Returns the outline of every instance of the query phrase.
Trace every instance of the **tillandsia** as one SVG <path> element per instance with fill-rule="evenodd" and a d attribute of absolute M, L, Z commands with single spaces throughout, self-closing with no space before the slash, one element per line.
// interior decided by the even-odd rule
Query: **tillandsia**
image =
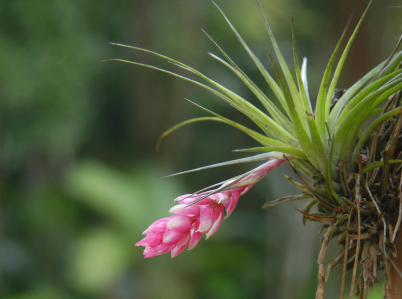
<path fill-rule="evenodd" d="M 241 151 L 245 152 L 262 152 L 253 156 L 194 169 L 183 173 L 232 164 L 268 160 L 259 167 L 244 174 L 194 193 L 177 197 L 177 204 L 170 211 L 173 215 L 155 222 L 143 233 L 147 235 L 135 245 L 145 247 L 144 254 L 146 258 L 170 252 L 173 258 L 187 247 L 193 249 L 204 233 L 207 238 L 216 232 L 225 217 L 231 214 L 241 196 L 266 174 L 284 163 L 289 163 L 301 182 L 296 182 L 289 176 L 284 176 L 302 192 L 299 196 L 289 196 L 267 203 L 264 208 L 294 200 L 307 200 L 303 214 L 303 223 L 307 220 L 322 222 L 326 230 L 318 259 L 319 269 L 316 298 L 324 298 L 324 284 L 332 270 L 343 266 L 341 298 L 344 298 L 346 270 L 352 270 L 352 276 L 349 297 L 367 298 L 368 292 L 377 281 L 380 269 L 385 273 L 385 299 L 402 298 L 402 234 L 400 230 L 402 218 L 402 102 L 402 51 L 397 52 L 401 39 L 393 52 L 389 57 L 346 90 L 337 89 L 337 83 L 349 51 L 370 5 L 371 0 L 350 37 L 336 65 L 335 61 L 346 33 L 345 29 L 326 67 L 316 99 L 315 109 L 313 109 L 308 90 L 305 59 L 300 67 L 297 54 L 292 20 L 292 31 L 294 70 L 292 74 L 280 50 L 263 11 L 257 2 L 279 65 L 274 60 L 268 50 L 267 51 L 276 74 L 276 81 L 239 34 L 219 7 L 215 4 L 277 98 L 280 108 L 239 68 L 208 34 L 206 34 L 224 58 L 209 54 L 215 59 L 234 72 L 259 100 L 265 112 L 237 94 L 191 67 L 169 57 L 144 49 L 119 44 L 115 45 L 153 54 L 197 76 L 209 85 L 157 67 L 120 59 L 110 59 L 159 70 L 202 87 L 244 114 L 256 124 L 260 132 L 248 128 L 203 107 L 196 105 L 213 116 L 196 118 L 181 123 L 162 134 L 161 139 L 173 131 L 187 124 L 202 121 L 218 121 L 237 128 L 258 142 L 260 146 Z M 343 248 L 327 265 L 325 256 L 328 243 L 335 239 Z M 375 120 L 367 125 L 367 119 L 375 116 Z M 314 206 L 318 212 L 310 212 Z"/>

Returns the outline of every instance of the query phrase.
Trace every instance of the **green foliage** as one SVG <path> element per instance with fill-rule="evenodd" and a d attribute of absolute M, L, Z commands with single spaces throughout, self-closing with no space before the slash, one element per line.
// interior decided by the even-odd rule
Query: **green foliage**
<path fill-rule="evenodd" d="M 275 70 L 279 83 L 277 84 L 228 19 L 220 8 L 213 2 L 223 16 L 243 47 L 254 62 L 288 115 L 289 119 L 285 117 L 266 95 L 258 88 L 212 38 L 207 35 L 225 58 L 227 62 L 212 54 L 212 56 L 233 71 L 259 100 L 271 116 L 265 114 L 249 102 L 193 68 L 166 56 L 145 49 L 117 44 L 116 45 L 153 54 L 187 70 L 210 83 L 214 88 L 210 87 L 169 71 L 145 64 L 118 59 L 112 59 L 158 70 L 192 82 L 215 94 L 236 109 L 250 118 L 268 137 L 262 135 L 198 105 L 202 109 L 244 132 L 266 147 L 265 151 L 274 151 L 300 159 L 307 159 L 315 169 L 323 175 L 327 186 L 340 205 L 344 203 L 333 189 L 332 177 L 338 180 L 336 166 L 345 159 L 352 159 L 352 154 L 361 126 L 372 113 L 374 109 L 392 94 L 402 88 L 400 76 L 400 70 L 395 69 L 402 59 L 398 53 L 392 63 L 393 67 L 389 68 L 388 62 L 380 65 L 358 82 L 356 86 L 351 88 L 354 93 L 343 96 L 330 112 L 330 108 L 336 85 L 353 42 L 372 1 L 370 1 L 351 36 L 338 63 L 329 86 L 332 66 L 346 29 L 336 47 L 325 70 L 317 100 L 317 107 L 314 118 L 311 109 L 311 104 L 306 92 L 307 78 L 303 80 L 297 56 L 293 25 L 292 23 L 293 53 L 297 83 L 296 84 L 265 16 L 260 6 L 260 10 L 280 67 L 279 69 L 268 51 L 268 55 Z M 201 120 L 197 118 L 180 124 L 164 133 L 162 137 L 183 125 Z M 327 141 L 330 134 L 333 138 L 329 149 Z M 367 81 L 379 75 L 379 79 L 373 82 Z M 367 84 L 360 92 L 356 93 L 363 84 Z M 312 172 L 306 172 L 311 178 L 316 171 Z M 353 156 L 356 157 L 359 152 L 356 152 Z M 364 143 L 357 148 L 360 150 Z M 370 136 L 366 134 L 365 140 Z"/>
<path fill-rule="evenodd" d="M 141 249 L 132 246 L 151 221 L 166 215 L 176 196 L 246 171 L 251 168 L 232 164 L 223 170 L 218 168 L 205 174 L 192 173 L 184 177 L 162 179 L 166 174 L 216 162 L 239 159 L 239 153 L 230 154 L 231 149 L 264 146 L 254 150 L 275 150 L 243 161 L 280 157 L 285 152 L 299 157 L 292 162 L 303 173 L 318 175 L 317 171 L 306 158 L 289 117 L 290 111 L 279 83 L 271 76 L 275 70 L 270 64 L 262 46 L 268 39 L 264 22 L 258 15 L 258 8 L 253 1 L 236 0 L 219 2 L 247 43 L 239 43 L 236 34 L 231 35 L 219 11 L 207 1 L 59 1 L 0 1 L 0 192 L 0 297 L 9 299 L 64 298 L 216 298 L 220 297 L 283 298 L 312 298 L 316 274 L 306 265 L 299 277 L 288 273 L 298 268 L 284 244 L 297 249 L 300 263 L 313 257 L 292 239 L 289 230 L 297 232 L 300 227 L 280 222 L 297 217 L 290 207 L 281 207 L 269 212 L 257 210 L 266 200 L 288 194 L 289 186 L 276 175 L 270 175 L 265 184 L 255 186 L 239 205 L 236 216 L 227 220 L 216 237 L 199 244 L 196 252 L 185 252 L 179 258 L 159 257 L 154 260 L 142 260 Z M 289 35 L 290 11 L 295 11 L 299 55 L 309 57 L 309 78 L 313 88 L 336 38 L 339 15 L 334 15 L 335 7 L 345 13 L 345 5 L 340 2 L 286 0 L 260 3 L 273 29 L 284 60 L 289 62 L 292 57 Z M 109 41 L 133 44 L 179 58 L 194 68 L 178 69 L 178 79 L 113 63 L 99 63 L 103 59 L 127 54 L 121 48 L 108 46 Z M 180 101 L 185 97 L 201 103 L 218 116 L 206 118 L 229 124 L 225 127 L 215 123 L 183 128 L 164 142 L 158 157 L 153 153 L 158 136 L 174 123 L 179 123 L 191 115 L 205 117 Z M 349 89 L 329 115 L 329 128 L 335 128 L 341 112 L 351 110 L 353 106 L 347 106 L 363 86 L 370 82 L 370 88 L 380 80 L 389 81 L 402 53 L 398 53 L 373 84 L 378 67 Z M 129 50 L 130 59 L 143 64 L 155 63 L 157 67 L 172 71 L 175 67 L 158 58 L 153 60 L 137 50 Z M 298 106 L 299 115 L 313 147 L 318 145 L 310 117 Z M 188 74 L 191 81 L 236 108 L 224 111 L 220 102 L 199 90 L 195 93 L 184 77 Z M 216 49 L 200 31 L 201 27 L 219 41 L 218 56 L 211 54 L 213 59 L 204 58 L 203 53 Z M 396 32 L 391 22 L 381 22 L 381 31 L 366 36 L 368 43 L 385 32 L 390 36 Z M 254 145 L 231 128 L 238 128 L 256 140 Z M 300 91 L 300 76 L 297 72 L 293 85 Z M 364 64 L 350 66 L 364 74 Z M 326 152 L 328 143 L 325 137 L 322 142 Z M 243 119 L 235 110 L 248 114 Z M 204 84 L 195 81 L 212 78 Z"/>

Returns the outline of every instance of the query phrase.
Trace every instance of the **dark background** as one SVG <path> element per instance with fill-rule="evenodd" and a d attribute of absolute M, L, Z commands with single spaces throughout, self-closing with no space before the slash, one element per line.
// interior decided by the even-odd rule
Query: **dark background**
<path fill-rule="evenodd" d="M 174 198 L 249 170 L 257 163 L 220 168 L 172 178 L 161 178 L 171 173 L 246 156 L 230 152 L 234 149 L 256 146 L 255 142 L 240 132 L 219 123 L 196 123 L 181 129 L 164 140 L 159 152 L 155 151 L 155 143 L 162 132 L 181 121 L 207 114 L 183 99 L 188 98 L 233 120 L 249 125 L 249 121 L 218 98 L 189 83 L 156 71 L 118 62 L 100 62 L 105 59 L 120 58 L 149 64 L 187 74 L 163 60 L 141 52 L 109 45 L 114 42 L 150 49 L 181 61 L 195 68 L 254 103 L 258 102 L 235 76 L 206 53 L 219 53 L 200 29 L 206 30 L 244 71 L 271 97 L 271 92 L 223 18 L 210 1 L 200 0 L 141 1 L 79 0 L 2 0 L 0 4 L 0 297 L 13 299 L 102 298 L 313 298 L 317 282 L 317 257 L 322 236 L 316 237 L 320 225 L 309 223 L 303 228 L 300 214 L 289 205 L 275 207 L 270 210 L 260 210 L 264 202 L 286 195 L 299 193 L 283 179 L 282 173 L 292 174 L 286 164 L 273 172 L 242 197 L 236 210 L 213 237 L 172 260 L 169 255 L 142 259 L 142 249 L 132 245 L 142 238 L 141 234 L 153 221 L 166 216 Z M 310 94 L 314 100 L 327 62 L 348 20 L 352 14 L 351 29 L 355 26 L 368 1 L 276 0 L 259 0 L 287 61 L 292 65 L 290 24 L 293 11 L 300 60 L 307 55 Z M 401 33 L 402 8 L 389 8 L 402 2 L 375 0 L 356 39 L 339 83 L 339 88 L 349 86 L 390 54 Z M 255 2 L 251 0 L 216 0 L 219 5 L 269 71 L 273 73 L 263 46 L 269 44 L 264 25 Z M 341 269 L 332 272 L 327 288 L 327 298 L 339 298 Z M 377 284 L 371 298 L 380 298 L 382 284 Z M 339 249 L 331 246 L 328 259 Z"/>

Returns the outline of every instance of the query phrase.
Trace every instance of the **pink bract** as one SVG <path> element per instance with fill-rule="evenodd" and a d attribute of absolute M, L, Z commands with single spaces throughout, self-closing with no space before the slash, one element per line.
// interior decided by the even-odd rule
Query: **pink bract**
<path fill-rule="evenodd" d="M 178 256 L 189 244 L 189 250 L 196 246 L 204 233 L 207 239 L 214 234 L 220 226 L 224 218 L 225 210 L 227 218 L 231 214 L 236 206 L 241 195 L 247 192 L 252 186 L 266 175 L 271 170 L 280 166 L 286 160 L 278 159 L 273 159 L 265 163 L 237 182 L 221 190 L 198 201 L 196 200 L 212 192 L 209 191 L 193 195 L 185 195 L 178 197 L 175 201 L 180 203 L 169 210 L 172 216 L 158 220 L 152 224 L 142 233 L 147 235 L 140 241 L 134 245 L 145 247 L 144 252 L 145 258 L 148 258 L 170 252 L 172 257 Z"/>

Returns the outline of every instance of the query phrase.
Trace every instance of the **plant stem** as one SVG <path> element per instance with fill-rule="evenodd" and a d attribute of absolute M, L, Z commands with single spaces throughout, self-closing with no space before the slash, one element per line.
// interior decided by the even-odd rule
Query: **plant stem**
<path fill-rule="evenodd" d="M 389 279 L 391 279 L 391 283 L 386 279 L 385 286 L 385 292 L 384 299 L 402 299 L 402 234 L 400 230 L 394 242 L 397 249 L 398 254 L 396 257 L 390 256 L 388 257 L 390 262 L 389 273 Z"/>

